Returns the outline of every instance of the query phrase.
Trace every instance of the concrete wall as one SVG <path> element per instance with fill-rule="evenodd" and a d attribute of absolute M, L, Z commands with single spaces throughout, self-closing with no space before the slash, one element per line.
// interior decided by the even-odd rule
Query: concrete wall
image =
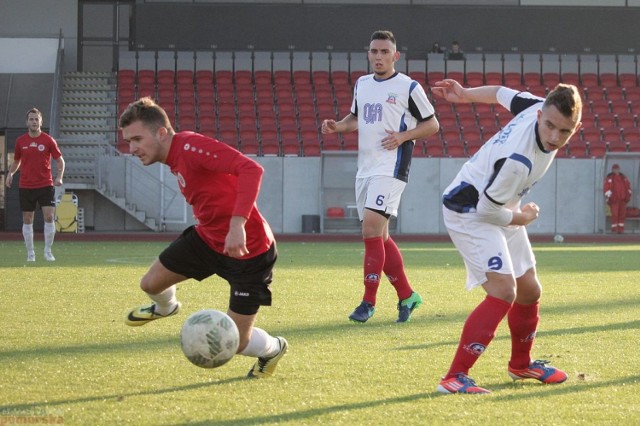
<path fill-rule="evenodd" d="M 602 231 L 603 218 L 597 212 L 602 201 L 601 188 L 603 176 L 602 159 L 558 159 L 545 176 L 524 200 L 537 202 L 541 209 L 541 216 L 527 229 L 533 234 L 565 233 L 570 234 L 592 233 Z M 321 190 L 320 185 L 321 163 L 320 158 L 256 158 L 266 170 L 259 202 L 259 207 L 276 233 L 301 233 L 301 215 L 314 214 L 321 215 L 325 207 L 320 205 Z M 412 164 L 411 175 L 401 203 L 398 222 L 400 234 L 439 234 L 446 233 L 443 222 L 440 202 L 442 193 L 466 159 L 415 158 Z"/>
<path fill-rule="evenodd" d="M 602 194 L 602 183 L 613 163 L 618 163 L 631 181 L 635 193 L 629 205 L 640 206 L 640 155 L 632 153 L 616 153 L 602 159 L 557 159 L 544 177 L 534 186 L 524 202 L 533 201 L 541 207 L 540 217 L 527 228 L 531 234 L 590 234 L 605 232 L 604 202 Z M 305 214 L 322 216 L 328 206 L 345 206 L 345 196 L 334 203 L 324 203 L 322 184 L 322 159 L 318 157 L 299 158 L 291 157 L 257 157 L 256 159 L 265 169 L 258 206 L 276 234 L 302 233 L 302 218 Z M 415 158 L 412 163 L 411 175 L 400 206 L 396 232 L 400 234 L 445 234 L 441 208 L 441 194 L 466 160 L 462 158 Z M 94 191 L 76 191 L 80 205 L 85 211 L 85 224 L 88 230 L 103 231 L 125 231 L 148 230 L 144 226 L 128 215 L 106 198 Z M 167 213 L 166 231 L 179 231 L 194 223 L 191 210 L 180 193 Z M 149 200 L 149 193 L 158 194 L 158 189 L 150 190 L 150 185 L 137 183 L 137 190 L 116 179 L 110 185 L 143 194 L 128 201 L 142 207 L 158 208 L 159 200 Z M 121 157 L 109 162 L 109 173 L 117 178 L 131 173 L 131 167 Z M 158 164 L 145 168 L 149 175 L 161 175 L 164 168 L 167 186 L 177 189 L 175 179 L 164 166 Z M 353 188 L 354 169 L 352 178 L 341 178 L 346 188 Z M 344 160 L 351 170 L 352 160 L 347 156 Z M 638 227 L 630 226 L 630 231 L 638 232 Z M 143 179 L 142 175 L 136 175 L 137 180 Z"/>

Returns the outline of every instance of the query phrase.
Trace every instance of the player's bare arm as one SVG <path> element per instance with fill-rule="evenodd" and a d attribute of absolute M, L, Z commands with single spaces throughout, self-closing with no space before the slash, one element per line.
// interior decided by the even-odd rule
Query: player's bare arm
<path fill-rule="evenodd" d="M 57 175 L 54 181 L 54 186 L 62 186 L 63 182 L 63 178 L 65 169 L 65 162 L 62 156 L 57 159 L 57 164 L 58 168 Z"/>
<path fill-rule="evenodd" d="M 229 230 L 225 240 L 225 246 L 223 252 L 225 255 L 236 258 L 242 257 L 249 253 L 249 252 L 246 246 L 246 237 L 245 224 L 247 220 L 244 216 L 232 216 L 230 223 Z"/>
<path fill-rule="evenodd" d="M 21 161 L 14 161 L 11 165 L 6 176 L 5 183 L 6 187 L 9 188 L 11 187 L 14 175 L 20 167 Z"/>
<path fill-rule="evenodd" d="M 510 224 L 513 225 L 518 225 L 525 226 L 529 224 L 538 218 L 540 209 L 535 203 L 529 202 L 522 207 L 519 212 L 514 212 L 512 220 Z"/>
<path fill-rule="evenodd" d="M 398 132 L 390 130 L 386 130 L 388 135 L 382 139 L 382 147 L 387 150 L 392 150 L 396 148 L 406 141 L 411 140 L 415 140 L 429 137 L 438 132 L 439 128 L 439 124 L 435 116 L 430 119 L 419 123 L 415 128 L 404 132 Z"/>
<path fill-rule="evenodd" d="M 477 103 L 497 103 L 497 92 L 503 86 L 483 86 L 472 88 L 463 88 L 456 80 L 448 79 L 436 82 L 434 87 L 432 87 L 432 91 L 435 95 L 453 103 L 468 103 L 472 102 Z"/>
<path fill-rule="evenodd" d="M 350 113 L 341 120 L 336 122 L 336 121 L 332 119 L 328 119 L 324 120 L 321 126 L 321 130 L 323 134 L 340 133 L 351 132 L 357 130 L 358 124 L 357 119 L 354 115 Z"/>

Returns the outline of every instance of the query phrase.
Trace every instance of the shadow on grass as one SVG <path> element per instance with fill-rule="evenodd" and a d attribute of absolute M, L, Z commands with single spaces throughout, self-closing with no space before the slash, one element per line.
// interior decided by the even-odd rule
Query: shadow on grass
<path fill-rule="evenodd" d="M 71 355 L 81 355 L 89 353 L 102 353 L 130 351 L 132 341 L 139 347 L 143 346 L 148 350 L 160 350 L 172 347 L 177 347 L 178 343 L 177 337 L 173 335 L 154 339 L 149 339 L 141 335 L 131 340 L 99 344 L 89 344 L 66 346 L 56 346 L 9 350 L 0 350 L 0 362 L 16 361 L 21 358 L 28 359 L 47 357 L 63 357 Z M 409 324 L 397 324 L 393 322 L 373 322 L 365 324 L 357 324 L 346 321 L 332 324 L 326 324 L 315 326 L 288 328 L 274 328 L 271 332 L 275 335 L 283 335 L 293 341 L 297 337 L 308 339 L 317 336 L 328 336 L 343 332 L 374 333 L 378 333 L 380 329 L 387 329 L 395 327 L 409 327 L 413 324 L 422 324 L 436 323 L 440 326 L 445 323 L 458 323 L 460 327 L 457 333 L 461 331 L 463 323 L 468 313 L 462 313 L 443 317 L 418 317 Z M 623 330 L 640 329 L 640 320 L 619 323 L 609 323 L 601 325 L 558 329 L 538 332 L 538 337 L 604 332 L 614 330 Z M 445 346 L 458 345 L 457 334 L 456 339 L 408 346 L 400 346 L 395 350 L 415 350 L 430 349 Z M 617 311 L 627 306 L 633 307 L 638 306 L 640 300 L 632 298 L 608 303 L 609 308 Z M 571 312 L 573 308 L 569 306 L 557 306 L 544 310 L 544 314 Z M 587 305 L 575 305 L 582 311 L 592 309 L 603 309 L 602 303 L 595 303 Z M 508 335 L 496 336 L 495 340 L 509 339 Z"/>
<path fill-rule="evenodd" d="M 26 403 L 20 404 L 0 405 L 0 413 L 7 412 L 19 412 L 33 410 L 45 407 L 54 407 L 69 404 L 83 403 L 109 400 L 122 401 L 123 398 L 150 395 L 158 395 L 175 392 L 187 391 L 214 386 L 220 386 L 253 379 L 249 379 L 245 377 L 239 377 L 237 378 L 231 378 L 214 382 L 199 383 L 162 389 L 125 393 L 106 395 L 99 395 L 80 398 L 41 402 Z"/>
<path fill-rule="evenodd" d="M 608 381 L 596 382 L 571 382 L 560 385 L 542 385 L 531 381 L 531 389 L 535 393 L 525 392 L 529 386 L 511 383 L 504 383 L 488 386 L 495 392 L 490 395 L 481 396 L 473 395 L 447 396 L 433 391 L 382 399 L 365 401 L 355 403 L 334 405 L 326 407 L 294 411 L 277 415 L 248 417 L 224 421 L 216 420 L 215 425 L 258 425 L 263 424 L 310 420 L 316 417 L 331 413 L 353 411 L 394 404 L 399 404 L 432 399 L 436 397 L 455 398 L 461 397 L 468 398 L 489 398 L 493 401 L 529 400 L 533 397 L 540 398 L 583 392 L 613 386 L 618 387 L 630 384 L 640 383 L 640 375 L 634 375 L 623 379 L 617 378 Z M 52 401 L 4 405 L 0 406 L 0 412 L 10 412 L 34 410 L 40 408 L 109 400 L 121 401 L 123 398 L 150 395 L 158 395 L 192 390 L 215 386 L 222 386 L 240 382 L 249 379 L 243 378 L 232 378 L 215 382 L 199 383 L 162 389 L 87 397 Z M 519 393 L 497 394 L 496 390 L 507 390 L 517 385 Z M 212 420 L 184 423 L 190 425 L 210 425 Z"/>
<path fill-rule="evenodd" d="M 558 336 L 575 335 L 588 333 L 609 332 L 615 330 L 623 330 L 640 329 L 640 320 L 636 320 L 619 323 L 611 323 L 603 325 L 558 329 L 547 331 L 541 331 L 537 333 L 538 338 L 546 336 Z M 396 350 L 410 350 L 431 349 L 443 346 L 454 346 L 458 344 L 458 340 L 450 340 L 446 341 L 417 345 L 405 346 L 397 348 Z M 510 335 L 502 335 L 494 337 L 493 341 L 500 340 L 510 340 Z"/>
<path fill-rule="evenodd" d="M 373 400 L 347 404 L 342 404 L 326 407 L 303 410 L 299 410 L 272 416 L 260 416 L 240 418 L 232 420 L 222 421 L 216 420 L 215 425 L 258 425 L 288 422 L 303 422 L 313 420 L 317 417 L 327 414 L 333 414 L 337 412 L 346 412 L 410 402 L 418 402 L 439 397 L 450 398 L 457 398 L 457 395 L 444 395 L 434 391 L 383 399 Z M 640 383 L 640 375 L 634 375 L 621 380 L 617 378 L 606 382 L 556 385 L 545 385 L 541 392 L 539 383 L 532 383 L 532 390 L 536 393 L 528 392 L 521 392 L 515 395 L 511 392 L 504 395 L 488 395 L 484 396 L 476 395 L 459 395 L 466 399 L 478 398 L 488 398 L 492 401 L 530 400 L 534 397 L 538 399 L 587 391 L 591 392 L 595 389 L 613 386 L 617 387 L 626 385 Z M 212 420 L 184 423 L 191 426 L 210 425 Z M 491 387 L 495 389 L 506 389 L 513 388 L 514 384 L 510 383 Z"/>

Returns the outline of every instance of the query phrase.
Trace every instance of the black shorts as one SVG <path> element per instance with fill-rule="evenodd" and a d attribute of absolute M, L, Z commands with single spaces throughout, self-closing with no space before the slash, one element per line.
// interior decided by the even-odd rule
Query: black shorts
<path fill-rule="evenodd" d="M 229 309 L 234 312 L 245 315 L 252 315 L 258 312 L 259 306 L 271 306 L 271 296 L 270 285 L 272 281 L 272 270 L 277 258 L 277 251 L 275 242 L 267 252 L 249 259 L 237 259 L 220 254 L 211 249 L 200 237 L 195 230 L 193 225 L 184 231 L 175 241 L 160 254 L 159 259 L 163 266 L 175 273 L 201 281 L 213 275 L 217 275 L 226 280 L 230 285 Z"/>
<path fill-rule="evenodd" d="M 55 198 L 55 191 L 53 186 L 46 187 L 31 189 L 19 188 L 19 195 L 21 211 L 26 212 L 31 212 L 35 211 L 38 204 L 42 207 L 56 207 Z"/>

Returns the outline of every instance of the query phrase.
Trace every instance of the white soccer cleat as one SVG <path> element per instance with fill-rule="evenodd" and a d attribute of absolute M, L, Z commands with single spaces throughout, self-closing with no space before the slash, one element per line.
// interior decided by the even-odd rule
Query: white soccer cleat
<path fill-rule="evenodd" d="M 36 258 L 35 257 L 35 253 L 34 251 L 30 251 L 29 253 L 28 251 L 27 261 L 30 262 L 35 262 Z"/>
<path fill-rule="evenodd" d="M 52 253 L 49 251 L 45 251 L 44 253 L 44 257 L 46 261 L 54 261 L 56 260 Z M 34 257 L 35 259 L 35 254 Z"/>

